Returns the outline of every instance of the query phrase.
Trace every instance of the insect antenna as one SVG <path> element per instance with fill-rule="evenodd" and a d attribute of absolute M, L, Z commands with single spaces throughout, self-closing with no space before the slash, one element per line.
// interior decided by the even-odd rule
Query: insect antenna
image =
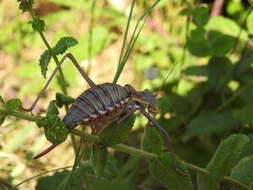
<path fill-rule="evenodd" d="M 154 94 L 155 97 L 157 97 L 160 91 L 165 87 L 166 83 L 166 82 L 171 74 L 175 71 L 176 67 L 178 64 L 178 63 L 174 66 L 172 67 L 174 68 L 172 68 L 168 71 L 164 80 L 161 86 Z"/>

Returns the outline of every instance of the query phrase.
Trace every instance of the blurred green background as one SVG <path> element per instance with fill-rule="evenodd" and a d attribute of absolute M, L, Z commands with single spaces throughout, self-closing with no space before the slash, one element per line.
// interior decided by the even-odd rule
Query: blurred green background
<path fill-rule="evenodd" d="M 250 2 L 237 0 L 226 0 L 221 10 L 220 15 L 211 17 L 214 1 L 204 1 L 162 0 L 149 16 L 133 51 L 120 77 L 118 84 L 131 84 L 138 90 L 148 89 L 154 93 L 159 90 L 158 100 L 160 105 L 160 113 L 156 119 L 172 136 L 175 151 L 182 159 L 202 167 L 209 161 L 220 141 L 232 133 L 245 133 L 251 137 L 251 143 L 244 149 L 243 156 L 251 155 L 253 151 L 253 119 L 252 101 L 253 89 L 250 85 L 244 93 L 237 96 L 236 100 L 225 107 L 221 107 L 242 88 L 252 80 L 252 73 L 253 53 L 252 49 L 253 15 L 251 11 Z M 43 19 L 46 25 L 45 36 L 53 46 L 61 37 L 71 36 L 78 40 L 78 44 L 69 50 L 95 83 L 112 82 L 116 71 L 131 1 L 108 0 L 100 1 L 76 0 L 37 0 L 34 9 L 35 14 Z M 40 56 L 46 48 L 39 35 L 32 28 L 29 15 L 18 9 L 18 3 L 14 1 L 0 0 L 0 94 L 6 100 L 19 97 L 28 108 L 46 82 L 41 74 L 39 64 Z M 49 155 L 35 161 L 30 161 L 33 155 L 48 146 L 42 130 L 38 129 L 34 123 L 9 117 L 1 126 L 0 141 L 0 179 L 6 179 L 10 183 L 17 183 L 44 170 L 71 165 L 74 158 L 70 143 L 64 143 Z M 64 74 L 69 85 L 68 92 L 72 97 L 76 97 L 89 87 L 71 63 L 67 60 L 63 67 Z M 143 116 L 138 115 L 132 134 L 125 143 L 135 147 L 139 147 L 144 128 L 147 121 Z M 55 79 L 53 83 L 40 100 L 35 112 L 46 109 L 49 102 L 60 89 Z M 137 19 L 154 1 L 138 0 L 134 10 L 131 31 Z M 37 181 L 30 181 L 23 185 L 21 189 L 33 189 Z M 47 78 L 56 65 L 51 61 Z M 62 108 L 61 117 L 65 114 Z M 143 177 L 143 181 L 148 179 Z"/>

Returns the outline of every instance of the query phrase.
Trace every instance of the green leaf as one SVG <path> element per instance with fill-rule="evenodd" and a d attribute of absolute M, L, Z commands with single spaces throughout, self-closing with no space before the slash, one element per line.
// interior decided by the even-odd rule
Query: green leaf
<path fill-rule="evenodd" d="M 245 145 L 241 153 L 241 158 L 252 155 L 253 153 L 253 133 L 249 133 L 251 134 L 248 134 L 249 139 L 250 139 L 249 143 L 246 144 L 248 145 Z"/>
<path fill-rule="evenodd" d="M 116 178 L 112 180 L 110 186 L 110 190 L 114 190 L 112 189 L 117 190 L 137 190 L 136 185 L 130 182 L 126 179 L 120 178 Z"/>
<path fill-rule="evenodd" d="M 180 10 L 179 15 L 182 16 L 190 16 L 191 15 L 193 10 L 192 11 L 192 7 L 188 6 L 190 7 L 182 8 L 184 9 Z"/>
<path fill-rule="evenodd" d="M 214 112 L 208 111 L 210 112 L 204 112 L 200 113 L 197 117 L 192 120 L 188 126 L 185 133 L 186 139 L 196 135 L 201 135 L 213 132 L 218 133 L 231 129 L 231 127 L 235 125 L 235 119 L 234 121 L 230 114 L 231 113 L 221 113 L 217 114 Z"/>
<path fill-rule="evenodd" d="M 61 93 L 56 93 L 56 105 L 61 108 L 63 105 L 68 105 L 72 104 L 75 100 L 75 99 L 69 96 L 67 96 Z"/>
<path fill-rule="evenodd" d="M 243 11 L 243 7 L 242 2 L 234 0 L 228 2 L 226 10 L 229 15 L 234 16 L 240 16 L 240 12 Z"/>
<path fill-rule="evenodd" d="M 207 39 L 206 41 L 210 49 L 212 55 L 217 56 L 222 56 L 226 54 L 233 49 L 236 39 L 236 38 L 230 35 L 224 34 L 221 32 L 214 30 L 209 30 L 207 34 Z"/>
<path fill-rule="evenodd" d="M 253 34 L 253 12 L 251 12 L 247 19 L 247 24 L 246 25 L 249 32 L 249 33 Z"/>
<path fill-rule="evenodd" d="M 51 56 L 48 50 L 45 50 L 41 56 L 39 62 L 40 62 L 41 72 L 44 78 L 46 78 L 46 75 L 48 64 L 50 61 Z"/>
<path fill-rule="evenodd" d="M 63 171 L 61 172 L 57 172 L 55 173 L 51 176 L 47 176 L 39 178 L 36 185 L 35 189 L 38 190 L 44 190 L 48 188 L 50 185 L 50 188 L 55 189 L 57 189 L 62 182 L 67 178 L 70 173 L 69 171 Z"/>
<path fill-rule="evenodd" d="M 103 176 L 104 170 L 107 162 L 108 152 L 107 148 L 104 148 L 99 145 L 93 145 L 92 149 L 91 160 L 93 167 L 93 168 L 95 172 L 97 178 L 98 176 L 98 178 Z"/>
<path fill-rule="evenodd" d="M 43 32 L 45 27 L 45 25 L 44 21 L 38 18 L 37 18 L 33 21 L 28 22 L 32 24 L 32 27 L 34 31 Z"/>
<path fill-rule="evenodd" d="M 114 122 L 106 127 L 100 132 L 99 136 L 101 140 L 102 144 L 107 144 L 112 146 L 120 143 L 125 139 L 127 138 L 135 121 L 136 116 L 134 115 L 136 114 L 133 114 L 126 119 L 119 125 L 117 126 L 116 122 Z"/>
<path fill-rule="evenodd" d="M 22 104 L 21 100 L 19 99 L 15 99 L 17 98 L 8 100 L 6 104 L 5 103 L 6 108 L 10 111 L 13 111 L 18 109 L 21 108 Z"/>
<path fill-rule="evenodd" d="M 47 116 L 49 116 L 51 114 L 58 114 L 59 112 L 57 107 L 56 106 L 56 102 L 57 101 L 53 100 L 52 101 L 51 100 L 47 109 Z"/>
<path fill-rule="evenodd" d="M 253 50 L 249 49 L 245 49 L 242 53 L 240 60 L 236 63 L 237 67 L 237 70 L 236 68 L 235 73 L 236 77 L 239 77 L 245 73 L 251 70 L 251 65 L 253 61 Z"/>
<path fill-rule="evenodd" d="M 208 23 L 205 28 L 206 28 L 207 31 L 216 31 L 221 33 L 225 35 L 232 36 L 235 38 L 238 38 L 238 34 L 240 33 L 240 40 L 248 40 L 248 36 L 246 31 L 241 28 L 241 26 L 236 23 L 237 22 L 231 19 L 227 18 L 226 18 L 222 16 L 211 17 Z"/>
<path fill-rule="evenodd" d="M 53 52 L 55 55 L 62 54 L 69 48 L 77 44 L 78 42 L 77 40 L 72 37 L 62 37 L 57 43 L 54 47 L 53 50 Z"/>
<path fill-rule="evenodd" d="M 84 179 L 86 180 L 85 182 L 87 186 L 87 189 L 90 190 L 111 190 L 110 187 L 110 181 L 106 179 L 101 178 L 98 178 L 94 179 Z"/>
<path fill-rule="evenodd" d="M 82 176 L 81 175 L 80 169 L 76 169 L 73 174 L 72 176 L 71 173 L 72 172 L 66 171 L 54 173 L 52 176 L 48 176 L 39 178 L 38 182 L 36 186 L 36 190 L 43 190 L 48 189 L 49 186 L 51 188 L 49 189 L 62 190 L 66 189 L 71 190 L 83 190 L 84 185 L 84 181 Z"/>
<path fill-rule="evenodd" d="M 182 163 L 176 156 L 176 162 L 179 169 L 180 170 L 186 174 L 188 176 L 183 176 L 177 173 L 174 167 L 172 158 L 170 153 L 164 153 L 160 155 L 157 158 L 150 162 L 149 167 L 151 175 L 157 180 L 168 188 L 170 189 L 181 190 L 193 190 L 192 184 L 191 182 L 191 178 L 188 171 L 184 165 Z"/>
<path fill-rule="evenodd" d="M 235 164 L 237 162 L 242 149 L 249 141 L 249 138 L 245 135 L 237 134 L 239 135 L 232 135 L 230 136 L 221 143 L 215 153 L 211 160 L 208 164 L 206 169 L 210 172 L 210 175 L 199 175 L 198 178 L 200 190 L 218 190 L 219 188 L 219 183 L 225 175 L 228 175 L 231 171 Z"/>
<path fill-rule="evenodd" d="M 19 1 L 19 9 L 20 9 L 24 12 L 31 10 L 32 10 L 32 7 L 34 3 L 34 0 L 17 0 L 18 3 Z"/>
<path fill-rule="evenodd" d="M 59 117 L 58 115 L 54 114 L 50 114 L 50 115 L 46 117 L 44 127 L 44 132 L 47 139 L 49 141 L 53 144 L 57 144 L 65 141 L 67 137 L 68 133 L 68 129 L 67 128 Z"/>
<path fill-rule="evenodd" d="M 192 30 L 191 31 L 190 36 L 191 34 L 191 38 L 187 41 L 187 46 L 191 54 L 192 54 L 199 57 L 204 57 L 210 55 L 210 47 L 209 47 L 207 42 L 206 41 L 206 31 L 202 28 L 199 27 L 199 28 Z"/>
<path fill-rule="evenodd" d="M 245 157 L 233 168 L 230 176 L 235 179 L 246 185 L 247 185 L 253 184 L 253 158 L 251 157 Z M 234 186 L 235 190 L 239 190 L 236 186 L 235 188 Z"/>
<path fill-rule="evenodd" d="M 141 148 L 146 151 L 156 154 L 161 154 L 162 152 L 163 146 L 163 142 L 162 138 L 160 134 L 157 130 L 158 129 L 148 126 L 146 126 L 144 132 L 144 136 L 142 140 Z"/>
<path fill-rule="evenodd" d="M 58 114 L 59 113 L 57 108 L 55 104 L 56 101 L 54 100 L 52 101 L 51 101 L 47 109 L 47 113 L 46 117 L 42 119 L 38 125 L 44 127 L 45 137 L 46 135 L 47 141 L 48 139 L 51 143 L 56 144 L 60 143 L 66 140 L 68 133 L 68 129 L 59 117 Z"/>
<path fill-rule="evenodd" d="M 224 84 L 231 73 L 233 68 L 233 66 L 230 60 L 226 57 L 212 57 L 209 61 L 208 63 L 207 70 L 208 83 L 209 83 L 211 87 L 214 91 L 218 91 L 217 94 L 221 89 L 222 85 L 224 85 Z M 226 84 L 225 85 L 226 87 Z"/>
<path fill-rule="evenodd" d="M 205 43 L 205 34 L 206 32 L 204 28 L 198 27 L 198 28 L 191 30 L 191 34 L 189 35 L 191 35 L 191 39 L 189 39 L 193 41 L 191 42 L 200 43 Z"/>
<path fill-rule="evenodd" d="M 197 26 L 202 27 L 207 24 L 207 23 L 209 19 L 209 11 L 207 5 L 203 4 L 202 5 L 198 7 L 194 10 L 193 11 L 193 21 Z"/>
<path fill-rule="evenodd" d="M 253 123 L 253 110 L 252 103 L 251 105 L 247 105 L 244 107 L 240 109 L 235 109 L 232 111 L 233 117 L 233 118 L 238 120 L 244 123 L 245 124 L 249 124 Z"/>

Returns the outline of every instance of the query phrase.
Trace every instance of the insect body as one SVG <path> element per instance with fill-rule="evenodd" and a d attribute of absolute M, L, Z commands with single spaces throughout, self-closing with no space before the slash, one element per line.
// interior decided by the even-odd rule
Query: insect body
<path fill-rule="evenodd" d="M 156 112 L 158 106 L 157 105 L 155 97 L 147 90 L 139 92 L 135 90 L 132 86 L 128 85 L 124 87 L 117 84 L 109 83 L 104 83 L 96 86 L 85 91 L 78 97 L 72 105 L 69 111 L 66 115 L 63 120 L 64 124 L 70 129 L 72 129 L 78 125 L 89 125 L 98 127 L 107 125 L 113 122 L 119 118 L 122 114 L 126 113 L 127 115 L 122 118 L 126 118 L 131 113 L 135 111 L 139 108 L 138 105 L 144 107 L 148 106 L 149 111 L 152 113 Z M 121 118 L 120 122 L 123 120 Z"/>
<path fill-rule="evenodd" d="M 146 112 L 146 110 L 152 115 L 156 115 L 158 112 L 158 105 L 155 96 L 151 92 L 147 90 L 141 91 L 136 91 L 132 86 L 127 84 L 123 87 L 117 84 L 111 83 L 105 83 L 98 85 L 95 84 L 81 68 L 71 53 L 64 56 L 50 77 L 48 81 L 30 108 L 25 111 L 32 111 L 39 99 L 46 89 L 64 60 L 68 57 L 74 64 L 84 78 L 90 86 L 90 88 L 82 93 L 75 101 L 72 105 L 69 111 L 64 118 L 63 122 L 69 130 L 73 129 L 78 125 L 89 125 L 94 126 L 97 128 L 108 125 L 116 120 L 118 125 L 127 118 L 134 112 L 138 110 L 155 126 L 164 134 L 170 145 L 170 137 L 166 131 Z M 33 158 L 36 159 L 46 154 L 56 147 L 59 144 L 53 144 L 45 150 Z M 174 166 L 177 172 L 184 175 L 181 171 L 178 170 L 174 156 L 174 152 L 171 146 L 172 157 L 174 164 Z"/>
<path fill-rule="evenodd" d="M 69 111 L 63 120 L 64 124 L 70 129 L 72 129 L 78 125 L 82 124 L 83 125 L 89 125 L 99 127 L 105 126 L 114 121 L 118 119 L 119 116 L 127 110 L 129 106 L 132 99 L 130 94 L 127 89 L 119 85 L 111 83 L 105 83 L 96 86 L 85 91 L 78 97 L 72 105 Z"/>

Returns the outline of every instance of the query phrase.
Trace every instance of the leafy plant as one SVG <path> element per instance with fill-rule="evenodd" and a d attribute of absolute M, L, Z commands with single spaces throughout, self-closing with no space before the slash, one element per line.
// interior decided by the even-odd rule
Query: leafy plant
<path fill-rule="evenodd" d="M 41 17 L 33 8 L 35 2 L 31 0 L 17 0 L 24 15 L 29 14 L 32 20 L 27 24 L 20 18 L 1 30 L 0 40 L 4 53 L 12 55 L 22 63 L 27 61 L 27 57 L 23 56 L 24 48 L 38 46 L 43 50 L 41 41 L 46 48 L 39 58 L 39 66 L 30 61 L 23 65 L 15 65 L 18 76 L 29 80 L 29 85 L 18 81 L 14 89 L 25 95 L 39 90 L 48 71 L 52 70 L 51 60 L 59 66 L 61 56 L 69 51 L 76 55 L 78 61 L 89 59 L 89 71 L 93 59 L 105 49 L 113 45 L 121 36 L 122 22 L 128 14 L 121 50 L 116 74 L 111 77 L 116 84 L 126 64 L 131 58 L 131 52 L 134 51 L 133 64 L 136 79 L 135 88 L 157 91 L 160 110 L 158 121 L 171 135 L 173 146 L 177 153 L 174 164 L 172 155 L 167 149 L 167 144 L 158 130 L 149 126 L 142 130 L 147 121 L 142 117 L 133 115 L 117 126 L 117 121 L 104 128 L 96 135 L 88 133 L 86 129 L 69 131 L 61 120 L 59 112 L 67 111 L 75 99 L 69 96 L 67 91 L 77 83 L 73 69 L 60 70 L 56 81 L 62 93 L 56 93 L 55 101 L 51 99 L 47 111 L 41 110 L 34 115 L 25 112 L 20 98 L 7 99 L 3 89 L 0 98 L 0 120 L 1 130 L 9 129 L 22 119 L 35 122 L 39 127 L 43 127 L 46 138 L 55 145 L 65 141 L 69 132 L 74 149 L 75 157 L 73 166 L 45 172 L 22 181 L 11 188 L 14 189 L 26 184 L 38 177 L 36 189 L 42 189 L 49 187 L 56 189 L 155 189 L 165 188 L 179 190 L 184 189 L 195 190 L 197 185 L 200 190 L 238 189 L 247 190 L 252 187 L 252 134 L 252 70 L 253 54 L 251 45 L 252 41 L 252 9 L 250 2 L 246 5 L 238 1 L 230 0 L 224 7 L 225 14 L 210 18 L 211 5 L 207 4 L 177 1 L 132 1 L 130 10 L 127 15 L 118 3 L 113 2 L 83 1 L 65 1 L 51 0 L 60 12 L 56 11 L 46 17 Z M 9 151 L 22 151 L 21 145 L 31 141 L 30 133 L 35 133 L 29 125 L 13 134 L 8 135 L 9 140 L 1 140 L 1 152 L 4 156 Z M 43 140 L 37 140 L 33 147 L 23 160 L 10 170 L 8 177 L 0 175 L 0 184 L 9 185 L 29 167 L 28 162 L 38 150 L 38 145 Z M 90 10 L 92 16 L 89 31 L 85 31 L 79 36 L 57 26 L 58 22 L 74 23 L 77 17 L 70 14 L 75 11 L 83 19 Z M 48 37 L 47 27 L 54 27 L 55 37 Z M 76 23 L 75 33 L 79 33 L 80 25 Z M 180 175 L 175 168 L 175 163 L 178 168 L 185 175 Z M 8 40 L 11 33 L 17 41 Z M 52 46 L 48 39 L 55 39 Z M 42 76 L 37 80 L 40 68 Z M 1 178 L 8 179 L 3 184 Z M 131 29 L 133 20 L 136 26 Z M 0 82 L 0 86 L 9 84 Z M 102 65 L 107 63 L 102 59 Z M 124 142 L 129 145 L 120 144 Z"/>

